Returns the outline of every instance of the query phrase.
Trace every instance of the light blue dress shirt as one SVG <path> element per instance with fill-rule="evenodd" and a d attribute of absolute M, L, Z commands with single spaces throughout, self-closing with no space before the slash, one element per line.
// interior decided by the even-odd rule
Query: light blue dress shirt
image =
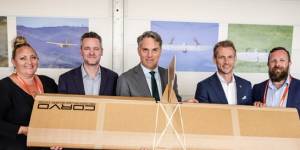
<path fill-rule="evenodd" d="M 268 107 L 286 107 L 287 100 L 288 94 L 288 92 L 286 95 L 284 99 L 283 105 L 281 106 L 280 106 L 280 102 L 283 95 L 285 91 L 288 87 L 290 83 L 290 78 L 289 76 L 282 86 L 281 86 L 278 90 L 275 86 L 269 79 L 268 84 L 268 86 L 266 100 L 266 106 Z"/>
<path fill-rule="evenodd" d="M 93 78 L 87 74 L 87 73 L 84 68 L 84 67 L 82 63 L 81 68 L 83 81 L 85 93 L 85 95 L 99 95 L 101 80 L 101 75 L 100 66 L 96 74 L 96 76 L 97 77 Z"/>

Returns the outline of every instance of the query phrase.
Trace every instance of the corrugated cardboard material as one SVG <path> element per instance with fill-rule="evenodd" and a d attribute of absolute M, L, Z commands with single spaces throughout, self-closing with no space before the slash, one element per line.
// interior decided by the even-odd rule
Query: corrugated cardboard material
<path fill-rule="evenodd" d="M 46 94 L 36 96 L 30 123 L 27 142 L 28 146 L 61 146 L 67 148 L 111 149 L 138 149 L 142 148 L 155 149 L 224 150 L 264 150 L 268 149 L 273 150 L 280 150 L 284 149 L 293 150 L 300 150 L 300 121 L 296 109 L 257 108 L 249 106 L 237 106 L 205 104 L 179 104 L 172 88 L 174 83 L 176 58 L 173 58 L 169 66 L 168 73 L 168 84 L 159 103 L 155 103 L 154 99 L 142 97 L 118 97 L 63 95 Z"/>
<path fill-rule="evenodd" d="M 150 149 L 180 149 L 231 150 L 236 150 L 240 149 L 247 150 L 253 149 L 260 150 L 264 150 L 268 149 L 277 150 L 287 149 L 292 150 L 300 150 L 300 121 L 296 109 L 264 108 L 258 108 L 250 106 L 238 106 L 207 104 L 186 104 L 155 103 L 155 99 L 140 97 L 118 97 L 96 96 L 63 95 L 59 94 L 45 94 L 36 96 L 29 127 L 28 138 L 27 142 L 28 146 L 52 146 L 56 145 L 68 148 L 111 149 L 139 149 L 142 147 L 146 147 Z"/>

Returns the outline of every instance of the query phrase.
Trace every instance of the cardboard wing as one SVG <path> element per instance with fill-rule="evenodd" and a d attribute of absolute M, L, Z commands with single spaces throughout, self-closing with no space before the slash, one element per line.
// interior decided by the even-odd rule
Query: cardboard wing
<path fill-rule="evenodd" d="M 150 149 L 197 149 L 232 150 L 239 149 L 248 150 L 252 149 L 261 150 L 270 149 L 275 150 L 280 149 L 299 150 L 300 146 L 300 123 L 298 114 L 295 109 L 263 108 L 258 108 L 250 106 L 237 106 L 206 104 L 171 104 L 155 103 L 153 98 L 89 96 L 50 94 L 45 94 L 36 96 L 29 127 L 27 142 L 28 146 L 41 146 L 46 147 L 57 145 L 67 148 L 110 149 L 139 149 L 142 147 L 146 147 Z"/>
<path fill-rule="evenodd" d="M 168 70 L 168 81 L 163 93 L 162 97 L 160 101 L 160 102 L 165 104 L 169 103 L 173 103 L 174 104 L 178 103 L 178 100 L 173 89 L 174 84 L 175 80 L 176 64 L 176 58 L 174 55 L 169 65 Z"/>

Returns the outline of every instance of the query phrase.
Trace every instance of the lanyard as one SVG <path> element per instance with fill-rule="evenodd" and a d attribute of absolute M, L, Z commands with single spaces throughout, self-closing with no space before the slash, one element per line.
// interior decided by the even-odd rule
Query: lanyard
<path fill-rule="evenodd" d="M 33 80 L 35 88 L 38 90 L 38 93 L 32 93 L 29 87 L 22 78 L 17 75 L 19 74 L 15 74 L 15 76 L 18 81 L 24 88 L 25 92 L 34 97 L 36 94 L 40 94 L 43 93 L 43 89 L 42 88 L 37 80 L 37 76 L 35 75 L 34 74 Z"/>
<path fill-rule="evenodd" d="M 283 107 L 283 105 L 285 101 L 287 98 L 286 99 L 289 90 L 289 86 L 291 82 L 291 78 L 290 76 L 289 84 L 285 87 L 284 92 L 281 97 L 280 99 L 280 103 L 279 106 L 282 107 Z M 269 81 L 268 81 L 265 88 L 263 100 L 263 103 L 266 104 L 267 95 L 269 83 Z"/>

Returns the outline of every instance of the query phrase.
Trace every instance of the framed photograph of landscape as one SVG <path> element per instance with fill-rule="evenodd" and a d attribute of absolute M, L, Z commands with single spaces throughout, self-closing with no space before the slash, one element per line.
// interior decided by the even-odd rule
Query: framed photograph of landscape
<path fill-rule="evenodd" d="M 216 70 L 215 66 L 212 59 L 213 52 L 213 48 L 214 44 L 218 42 L 219 28 L 219 23 L 210 23 L 188 22 L 160 21 L 151 21 L 151 30 L 157 32 L 161 35 L 163 42 L 162 48 L 162 52 L 159 64 L 164 67 L 168 68 L 167 67 L 171 60 L 174 55 L 176 56 L 176 71 L 197 72 L 212 72 Z"/>
<path fill-rule="evenodd" d="M 8 49 L 7 32 L 7 17 L 1 16 L 0 17 L 0 67 L 8 67 Z"/>
<path fill-rule="evenodd" d="M 235 46 L 237 50 L 237 62 L 235 68 L 235 72 L 258 73 L 264 73 L 268 71 L 267 68 L 268 53 L 272 48 L 280 46 L 280 47 L 284 47 L 292 53 L 293 28 L 293 26 L 279 25 L 266 25 L 244 24 L 229 24 L 228 29 L 228 39 L 234 42 Z"/>
<path fill-rule="evenodd" d="M 80 65 L 82 61 L 80 54 L 80 38 L 82 34 L 89 31 L 88 24 L 88 19 L 80 18 L 61 18 L 39 17 L 16 17 L 17 31 L 17 35 L 21 35 L 27 38 L 28 41 L 37 52 L 39 56 L 40 60 L 40 68 L 73 68 Z"/>

